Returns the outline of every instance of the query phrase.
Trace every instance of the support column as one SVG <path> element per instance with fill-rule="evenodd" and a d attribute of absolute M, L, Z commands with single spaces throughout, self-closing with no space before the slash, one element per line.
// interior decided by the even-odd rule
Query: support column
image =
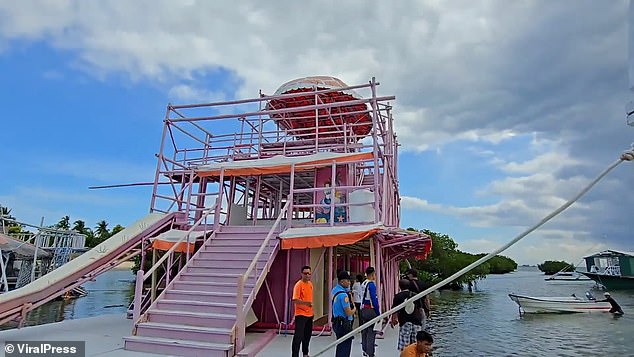
<path fill-rule="evenodd" d="M 290 271 L 290 254 L 293 250 L 286 250 L 286 277 L 284 295 L 284 312 L 285 326 L 287 329 L 290 322 L 289 308 L 293 306 L 289 298 Z"/>
<path fill-rule="evenodd" d="M 330 297 L 330 292 L 332 291 L 333 287 L 333 279 L 334 281 L 333 274 L 333 261 L 335 257 L 333 255 L 334 251 L 333 247 L 329 247 L 328 250 L 328 278 L 327 282 L 328 286 L 328 321 L 332 321 L 332 300 Z"/>
<path fill-rule="evenodd" d="M 154 269 L 152 273 L 151 282 L 151 302 L 155 301 L 156 297 L 157 279 L 157 269 Z M 152 254 L 152 266 L 155 266 L 157 261 L 157 249 L 153 247 Z M 141 267 L 141 270 L 143 270 L 143 267 Z"/>

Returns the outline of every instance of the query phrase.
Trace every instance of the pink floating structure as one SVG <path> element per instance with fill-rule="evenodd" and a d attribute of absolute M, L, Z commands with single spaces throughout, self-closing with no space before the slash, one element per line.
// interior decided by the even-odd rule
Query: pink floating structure
<path fill-rule="evenodd" d="M 85 261 L 79 260 L 47 285 L 16 293 L 0 307 L 0 319 L 23 318 L 26 310 L 88 277 L 94 277 L 125 257 L 141 255 L 141 269 L 138 273 L 133 308 L 134 329 L 125 342 L 125 349 L 185 356 L 254 356 L 272 334 L 261 334 L 264 338 L 245 344 L 246 331 L 293 331 L 291 295 L 302 266 L 310 265 L 313 269 L 315 328 L 328 333 L 331 310 L 330 294 L 338 268 L 361 274 L 369 265 L 376 267 L 381 309 L 387 309 L 397 288 L 400 260 L 410 257 L 425 259 L 431 248 L 431 240 L 424 234 L 399 228 L 400 217 L 397 164 L 398 148 L 391 110 L 394 96 L 377 96 L 378 83 L 373 80 L 365 84 L 350 86 L 335 78 L 322 76 L 298 79 L 285 84 L 273 95 L 261 95 L 257 98 L 217 103 L 168 106 L 153 187 L 150 214 L 86 254 Z"/>
<path fill-rule="evenodd" d="M 376 96 L 378 83 L 373 80 L 364 85 L 348 86 L 337 78 L 321 76 L 298 79 L 282 85 L 274 95 L 222 103 L 168 106 L 152 201 L 152 212 L 181 212 L 181 219 L 174 224 L 182 232 L 197 232 L 199 239 L 181 240 L 153 239 L 152 247 L 164 250 L 171 246 L 161 259 L 169 260 L 177 276 L 162 281 L 148 272 L 140 272 L 137 286 L 135 334 L 126 339 L 126 348 L 139 351 L 163 351 L 174 354 L 228 356 L 253 353 L 258 350 L 258 342 L 245 347 L 245 331 L 250 329 L 279 331 L 292 329 L 292 288 L 303 265 L 310 265 L 314 271 L 316 329 L 328 331 L 331 311 L 329 294 L 338 268 L 361 274 L 369 264 L 376 267 L 382 306 L 387 309 L 397 288 L 400 260 L 409 257 L 425 258 L 431 247 L 431 239 L 420 233 L 403 230 L 398 227 L 400 217 L 397 166 L 397 144 L 390 102 L 396 98 Z M 155 249 L 154 262 L 160 253 Z M 153 270 L 163 265 L 155 263 Z"/>

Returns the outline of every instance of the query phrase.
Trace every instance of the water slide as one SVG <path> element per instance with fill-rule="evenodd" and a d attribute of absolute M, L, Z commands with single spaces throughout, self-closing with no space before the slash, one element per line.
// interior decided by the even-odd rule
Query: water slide
<path fill-rule="evenodd" d="M 143 238 L 151 237 L 168 228 L 174 220 L 175 214 L 150 213 L 143 218 L 131 224 L 126 228 L 100 244 L 67 263 L 21 288 L 0 295 L 0 325 L 6 322 L 20 317 L 24 317 L 25 313 L 61 295 L 88 280 L 94 279 L 98 275 L 116 266 L 134 255 L 133 251 L 141 242 Z"/>

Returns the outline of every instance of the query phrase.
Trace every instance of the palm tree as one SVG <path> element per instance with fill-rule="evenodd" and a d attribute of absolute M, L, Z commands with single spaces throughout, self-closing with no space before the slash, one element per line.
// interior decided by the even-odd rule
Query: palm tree
<path fill-rule="evenodd" d="M 11 209 L 7 207 L 1 206 L 0 207 L 0 215 L 10 219 L 16 219 L 10 215 Z"/>
<path fill-rule="evenodd" d="M 70 228 L 70 218 L 69 216 L 65 216 L 60 219 L 60 220 L 56 225 L 57 228 L 65 230 L 69 230 Z"/>
<path fill-rule="evenodd" d="M 0 217 L 4 218 L 0 223 L 0 233 L 17 233 L 18 234 L 22 232 L 23 226 L 15 222 L 16 218 L 11 215 L 11 209 L 7 207 L 0 206 Z M 5 231 L 3 232 L 3 228 Z"/>
<path fill-rule="evenodd" d="M 82 220 L 78 220 L 73 223 L 73 230 L 79 232 L 77 233 L 84 234 L 86 237 L 85 246 L 91 248 L 95 246 L 96 244 L 93 232 L 90 228 L 86 227 L 85 222 Z"/>
<path fill-rule="evenodd" d="M 82 220 L 76 220 L 73 224 L 72 230 L 76 231 L 83 234 L 87 228 L 86 227 L 85 222 Z"/>
<path fill-rule="evenodd" d="M 108 223 L 104 220 L 102 220 L 98 222 L 95 228 L 94 235 L 93 245 L 91 246 L 95 246 L 99 244 L 107 239 L 111 236 L 111 234 L 107 227 Z"/>
<path fill-rule="evenodd" d="M 119 232 L 125 229 L 126 228 L 118 224 L 112 229 L 111 234 L 111 236 L 113 236 Z"/>
<path fill-rule="evenodd" d="M 107 227 L 108 223 L 104 220 L 100 220 L 102 221 L 97 222 L 96 230 L 95 231 L 96 235 L 100 240 L 104 240 L 110 237 L 110 232 Z"/>

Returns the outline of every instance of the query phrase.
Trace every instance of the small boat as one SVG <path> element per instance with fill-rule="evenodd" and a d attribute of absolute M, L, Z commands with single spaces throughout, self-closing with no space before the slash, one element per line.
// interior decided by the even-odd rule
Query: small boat
<path fill-rule="evenodd" d="M 608 312 L 611 308 L 610 303 L 597 301 L 588 293 L 586 293 L 587 298 L 583 299 L 574 295 L 563 297 L 536 297 L 513 294 L 509 294 L 509 298 L 518 304 L 520 310 L 520 314 L 529 313 L 572 313 L 595 312 Z"/>
<path fill-rule="evenodd" d="M 547 281 L 590 281 L 591 279 L 578 272 L 558 272 L 544 279 Z"/>

